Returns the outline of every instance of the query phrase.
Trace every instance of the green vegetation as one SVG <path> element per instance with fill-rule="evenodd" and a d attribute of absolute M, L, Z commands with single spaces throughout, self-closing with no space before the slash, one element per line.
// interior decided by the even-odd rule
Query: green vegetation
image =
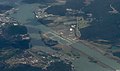
<path fill-rule="evenodd" d="M 77 25 L 78 29 L 81 29 L 86 27 L 89 26 L 88 21 L 87 21 L 82 17 L 77 17 Z"/>

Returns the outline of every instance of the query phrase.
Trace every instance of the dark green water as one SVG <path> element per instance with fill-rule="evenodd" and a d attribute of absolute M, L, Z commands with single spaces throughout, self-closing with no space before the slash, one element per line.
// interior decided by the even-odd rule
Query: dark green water
<path fill-rule="evenodd" d="M 22 0 L 22 2 L 27 4 L 40 3 L 48 3 L 55 2 L 55 0 Z"/>
<path fill-rule="evenodd" d="M 9 10 L 14 7 L 7 5 L 0 5 L 0 13 L 2 13 L 6 11 L 7 10 Z"/>
<path fill-rule="evenodd" d="M 120 52 L 117 52 L 113 53 L 113 55 L 119 57 L 120 59 Z"/>

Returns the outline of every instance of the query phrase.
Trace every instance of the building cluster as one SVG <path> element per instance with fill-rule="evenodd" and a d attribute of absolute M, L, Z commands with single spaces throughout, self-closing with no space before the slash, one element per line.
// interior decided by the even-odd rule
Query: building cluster
<path fill-rule="evenodd" d="M 35 67 L 39 67 L 43 69 L 44 70 L 48 70 L 46 69 L 52 65 L 50 64 L 53 64 L 57 62 L 63 62 L 64 64 L 71 65 L 71 64 L 62 60 L 58 57 L 51 55 L 43 51 L 35 52 L 31 50 L 27 51 L 25 51 L 21 54 L 17 56 L 13 57 L 6 61 L 6 63 L 11 65 L 12 66 L 19 64 L 31 65 L 31 66 Z"/>

